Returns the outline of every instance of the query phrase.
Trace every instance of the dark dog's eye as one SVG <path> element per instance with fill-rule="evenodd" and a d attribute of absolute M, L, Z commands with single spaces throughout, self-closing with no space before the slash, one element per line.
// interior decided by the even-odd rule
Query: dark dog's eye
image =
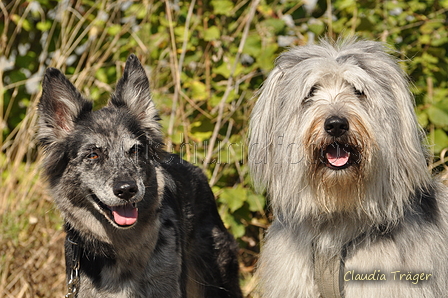
<path fill-rule="evenodd" d="M 93 152 L 89 154 L 88 153 L 87 158 L 92 160 L 100 158 L 99 157 L 99 155 L 97 153 Z"/>
<path fill-rule="evenodd" d="M 100 149 L 98 148 L 94 148 L 90 150 L 89 151 L 86 156 L 86 159 L 89 160 L 98 160 L 100 157 Z"/>
<path fill-rule="evenodd" d="M 142 151 L 142 146 L 140 145 L 136 145 L 138 144 L 134 145 L 129 151 L 129 154 L 134 155 L 135 155 Z"/>

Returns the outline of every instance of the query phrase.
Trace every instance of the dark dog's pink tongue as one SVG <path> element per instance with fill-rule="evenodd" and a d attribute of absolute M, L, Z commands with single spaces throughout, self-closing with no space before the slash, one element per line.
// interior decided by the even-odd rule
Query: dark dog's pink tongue
<path fill-rule="evenodd" d="M 326 157 L 329 163 L 333 166 L 339 167 L 343 166 L 347 164 L 350 156 L 350 153 L 345 151 L 337 144 L 332 144 L 334 145 L 329 145 L 326 150 Z"/>
<path fill-rule="evenodd" d="M 125 205 L 112 207 L 112 213 L 114 217 L 114 221 L 119 225 L 124 226 L 128 226 L 133 224 L 136 222 L 138 215 L 138 209 L 136 208 L 131 204 L 127 204 Z"/>

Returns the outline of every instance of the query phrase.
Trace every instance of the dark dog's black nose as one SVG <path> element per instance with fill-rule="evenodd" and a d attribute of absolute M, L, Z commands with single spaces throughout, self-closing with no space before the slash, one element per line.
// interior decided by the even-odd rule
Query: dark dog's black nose
<path fill-rule="evenodd" d="M 327 133 L 332 136 L 336 137 L 340 137 L 341 136 L 349 130 L 349 123 L 347 119 L 336 116 L 332 116 L 328 118 L 327 118 L 324 124 L 324 127 Z"/>
<path fill-rule="evenodd" d="M 113 190 L 114 194 L 121 199 L 128 200 L 129 200 L 137 193 L 138 189 L 137 184 L 133 181 L 120 181 L 114 184 Z"/>

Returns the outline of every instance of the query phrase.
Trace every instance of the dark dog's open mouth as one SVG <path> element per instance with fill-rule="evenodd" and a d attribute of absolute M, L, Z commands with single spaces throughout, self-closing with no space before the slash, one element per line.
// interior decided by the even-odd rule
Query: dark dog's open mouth
<path fill-rule="evenodd" d="M 129 203 L 129 204 L 118 206 L 108 206 L 112 212 L 113 218 L 116 224 L 120 226 L 131 226 L 135 224 L 137 220 L 138 216 L 138 208 L 136 207 L 136 203 Z"/>
<path fill-rule="evenodd" d="M 355 148 L 347 144 L 343 144 L 338 142 L 333 142 L 335 143 L 330 144 L 323 148 L 321 155 L 322 155 L 325 166 L 331 169 L 335 170 L 339 170 L 344 169 L 355 163 L 359 154 Z"/>
<path fill-rule="evenodd" d="M 138 212 L 137 203 L 129 203 L 121 205 L 115 206 L 109 206 L 100 201 L 94 194 L 93 197 L 96 203 L 100 208 L 102 212 L 108 220 L 119 227 L 124 228 L 131 227 L 136 224 L 138 217 Z"/>

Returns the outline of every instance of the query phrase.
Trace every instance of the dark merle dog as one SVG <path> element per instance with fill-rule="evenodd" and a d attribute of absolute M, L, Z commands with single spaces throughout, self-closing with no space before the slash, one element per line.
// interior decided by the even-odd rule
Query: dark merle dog
<path fill-rule="evenodd" d="M 195 298 L 242 297 L 239 283 L 235 241 L 225 228 L 218 214 L 213 194 L 204 175 L 200 169 L 163 150 L 158 114 L 151 99 L 148 79 L 137 57 L 132 54 L 127 60 L 123 76 L 118 82 L 115 93 L 106 107 L 92 112 L 92 103 L 84 98 L 59 70 L 48 68 L 43 81 L 43 92 L 38 108 L 40 117 L 38 138 L 45 152 L 44 166 L 54 199 L 64 218 L 67 235 L 65 247 L 69 290 L 68 297 L 190 297 Z"/>

